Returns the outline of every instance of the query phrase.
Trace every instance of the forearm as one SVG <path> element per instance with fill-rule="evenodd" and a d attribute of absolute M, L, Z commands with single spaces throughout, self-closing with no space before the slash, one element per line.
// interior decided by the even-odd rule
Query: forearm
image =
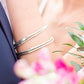
<path fill-rule="evenodd" d="M 18 41 L 24 37 L 36 31 L 40 28 L 42 28 L 45 24 L 43 22 L 39 12 L 38 7 L 35 1 L 31 0 L 24 0 L 26 1 L 22 0 L 16 0 L 18 1 L 14 0 L 7 0 L 7 3 L 9 14 L 12 27 L 12 29 L 15 41 L 17 42 Z M 19 52 L 24 51 L 32 47 L 37 45 L 50 39 L 51 35 L 50 34 L 49 29 L 46 29 L 46 30 L 36 37 L 29 41 L 28 41 L 19 47 L 18 50 Z M 30 62 L 36 59 L 35 55 L 38 53 L 36 52 L 33 53 L 28 55 L 23 56 L 23 58 L 25 58 L 29 60 Z M 55 46 L 54 41 L 52 44 L 47 46 L 47 48 L 49 48 L 52 53 L 52 50 L 56 50 L 54 48 Z"/>
<path fill-rule="evenodd" d="M 15 41 L 17 41 L 24 37 L 25 36 L 29 34 L 30 34 L 35 31 L 39 28 L 40 28 L 44 25 L 42 21 L 42 18 L 40 16 L 36 2 L 32 0 L 24 0 L 26 1 L 22 0 L 17 0 L 19 1 L 13 0 L 7 0 L 7 4 L 10 18 L 12 26 L 13 33 L 15 38 Z M 16 34 L 20 33 L 19 34 L 19 35 Z"/>

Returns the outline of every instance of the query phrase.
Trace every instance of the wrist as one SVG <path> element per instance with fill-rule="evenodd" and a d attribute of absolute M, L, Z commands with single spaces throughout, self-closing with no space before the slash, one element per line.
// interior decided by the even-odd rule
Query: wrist
<path fill-rule="evenodd" d="M 50 33 L 48 28 L 46 29 L 39 34 L 33 38 L 25 42 L 25 43 L 21 45 L 17 48 L 19 53 L 20 52 L 21 52 L 29 49 L 40 44 L 49 40 L 52 35 Z"/>
<path fill-rule="evenodd" d="M 24 55 L 20 58 L 23 59 L 27 60 L 27 61 L 30 65 L 31 63 L 38 60 L 37 57 L 39 53 L 39 52 L 41 49 L 38 50 L 29 54 Z M 54 62 L 56 59 L 57 58 L 61 56 L 61 53 L 57 53 L 56 55 L 56 53 L 52 53 L 55 49 L 56 51 L 56 47 L 54 42 L 53 42 L 45 47 L 48 49 L 51 56 L 52 61 Z"/>
<path fill-rule="evenodd" d="M 18 52 L 22 52 L 27 50 L 42 43 L 48 41 L 49 41 L 49 40 L 51 37 L 52 36 L 49 31 L 51 30 L 47 29 L 49 28 L 45 29 L 46 30 L 42 32 L 38 35 L 30 40 L 25 42 L 25 43 L 21 45 L 17 48 Z M 37 52 L 41 49 L 37 50 L 33 52 L 26 55 L 24 55 L 20 58 L 23 58 L 27 59 L 29 63 L 30 63 L 36 59 L 36 55 L 39 53 Z M 56 49 L 55 46 L 55 42 L 50 42 L 49 44 L 44 47 L 47 47 L 49 49 L 50 53 L 51 55 L 53 50 L 54 51 Z"/>

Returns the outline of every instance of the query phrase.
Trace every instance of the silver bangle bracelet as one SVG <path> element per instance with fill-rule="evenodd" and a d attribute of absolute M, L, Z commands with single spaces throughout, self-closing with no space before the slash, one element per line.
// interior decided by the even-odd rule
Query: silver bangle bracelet
<path fill-rule="evenodd" d="M 41 44 L 31 48 L 25 51 L 18 53 L 17 54 L 18 58 L 20 58 L 22 56 L 33 52 L 46 46 L 54 41 L 54 38 L 52 36 L 49 40 Z"/>
<path fill-rule="evenodd" d="M 46 29 L 48 26 L 47 24 L 46 26 L 45 26 L 37 31 L 29 35 L 25 36 L 25 37 L 14 44 L 14 48 L 16 48 L 20 46 L 22 44 L 36 36 Z"/>

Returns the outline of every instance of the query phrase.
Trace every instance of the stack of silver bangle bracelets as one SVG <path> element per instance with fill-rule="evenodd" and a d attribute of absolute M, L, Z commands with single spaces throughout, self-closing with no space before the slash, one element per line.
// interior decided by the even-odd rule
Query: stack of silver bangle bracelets
<path fill-rule="evenodd" d="M 42 43 L 27 50 L 22 52 L 17 53 L 18 58 L 20 58 L 22 56 L 33 52 L 46 46 L 54 41 L 54 38 L 52 37 L 47 41 Z M 26 36 L 22 39 L 15 43 L 14 46 L 15 49 L 26 42 L 27 41 L 33 38 L 38 35 L 48 27 L 48 25 L 45 26 L 37 31 L 31 34 Z"/>

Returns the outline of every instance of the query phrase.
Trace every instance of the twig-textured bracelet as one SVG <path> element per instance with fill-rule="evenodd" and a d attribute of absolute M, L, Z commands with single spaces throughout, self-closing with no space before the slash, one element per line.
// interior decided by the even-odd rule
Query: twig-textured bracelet
<path fill-rule="evenodd" d="M 37 31 L 29 35 L 25 36 L 25 37 L 14 44 L 14 48 L 16 48 L 20 46 L 22 44 L 36 36 L 46 29 L 48 26 L 47 24 L 46 26 L 45 26 Z"/>
<path fill-rule="evenodd" d="M 54 41 L 54 38 L 52 36 L 49 40 L 41 44 L 31 48 L 25 51 L 18 53 L 17 54 L 18 58 L 20 58 L 22 56 L 33 52 L 46 46 Z"/>

